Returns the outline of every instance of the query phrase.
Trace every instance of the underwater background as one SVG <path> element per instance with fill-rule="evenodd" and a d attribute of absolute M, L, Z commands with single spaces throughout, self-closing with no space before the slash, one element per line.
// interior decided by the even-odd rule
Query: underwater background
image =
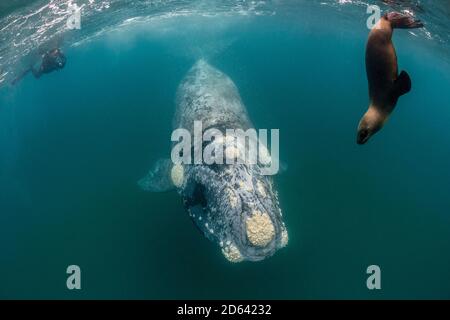
<path fill-rule="evenodd" d="M 80 30 L 66 30 L 67 1 L 7 1 L 0 4 L 0 299 L 27 298 L 248 299 L 325 299 L 450 298 L 450 2 L 446 1 L 148 1 L 73 1 L 83 6 Z M 184 209 L 177 192 L 154 194 L 141 191 L 136 182 L 146 174 L 154 161 L 169 154 L 177 85 L 192 65 L 202 57 L 234 80 L 256 128 L 280 128 L 280 155 L 288 169 L 274 178 L 289 235 L 289 245 L 262 262 L 233 264 L 226 261 L 219 249 L 199 232 Z M 427 28 L 419 30 L 395 30 L 394 39 L 400 70 L 406 70 L 412 78 L 413 90 L 401 98 L 387 126 L 364 146 L 356 145 L 356 128 L 369 103 L 364 57 L 368 28 L 367 4 L 379 4 L 383 10 L 405 10 L 421 19 Z M 67 67 L 36 80 L 30 75 L 13 87 L 9 82 L 36 58 L 37 49 L 55 41 L 59 41 L 67 57 Z M 73 263 L 81 267 L 82 290 L 66 289 L 66 268 Z M 366 288 L 366 268 L 373 264 L 380 265 L 382 289 L 371 291 Z"/>

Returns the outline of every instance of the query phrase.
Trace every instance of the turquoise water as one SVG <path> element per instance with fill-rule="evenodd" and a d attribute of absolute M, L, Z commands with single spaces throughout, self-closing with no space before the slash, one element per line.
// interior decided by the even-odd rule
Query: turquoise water
<path fill-rule="evenodd" d="M 388 125 L 365 146 L 356 145 L 356 127 L 368 104 L 364 57 L 366 34 L 366 6 L 358 2 L 347 4 L 266 3 L 253 7 L 206 6 L 204 1 L 188 14 L 164 16 L 169 10 L 163 6 L 152 18 L 113 27 L 90 39 L 97 29 L 90 24 L 78 34 L 66 35 L 63 47 L 69 60 L 65 68 L 36 80 L 30 75 L 15 87 L 5 84 L 0 89 L 0 298 L 143 298 L 148 299 L 201 298 L 271 298 L 275 299 L 348 298 L 450 298 L 450 130 L 450 53 L 448 45 L 448 22 L 431 13 L 437 9 L 425 2 L 417 13 L 429 25 L 426 31 L 396 31 L 394 37 L 400 68 L 409 71 L 414 89 L 400 100 Z M 263 262 L 232 264 L 226 261 L 216 246 L 205 239 L 184 211 L 181 198 L 174 192 L 159 194 L 144 193 L 136 184 L 155 160 L 168 154 L 176 88 L 187 71 L 201 57 L 234 79 L 252 120 L 257 128 L 279 128 L 281 161 L 287 164 L 287 170 L 274 178 L 290 237 L 288 246 Z M 82 269 L 82 291 L 66 290 L 66 268 L 73 263 Z M 18 73 L 26 58 L 4 48 L 1 69 Z M 366 268 L 374 263 L 382 269 L 382 290 L 368 291 Z M 125 16 L 111 15 L 112 22 L 128 19 L 141 10 L 138 5 Z M 168 6 L 179 6 L 186 11 L 186 2 L 168 2 Z M 5 59 L 18 60 L 17 64 L 4 63 Z"/>

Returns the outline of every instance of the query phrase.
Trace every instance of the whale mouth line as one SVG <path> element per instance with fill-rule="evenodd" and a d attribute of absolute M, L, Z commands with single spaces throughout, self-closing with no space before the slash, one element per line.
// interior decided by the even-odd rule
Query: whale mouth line
<path fill-rule="evenodd" d="M 239 262 L 244 260 L 253 261 L 259 261 L 275 253 L 281 241 L 284 224 L 279 221 L 281 213 L 271 188 L 264 186 L 267 193 L 261 194 L 256 185 L 250 168 L 242 164 L 235 164 L 230 176 L 220 174 L 206 165 L 193 165 L 190 170 L 193 184 L 202 186 L 202 192 L 197 185 L 189 189 L 194 200 L 188 206 L 195 215 L 193 219 L 195 223 L 208 239 L 221 244 L 222 251 L 226 258 L 233 262 Z M 196 215 L 202 214 L 202 220 Z M 260 181 L 263 186 L 267 183 Z M 252 186 L 248 187 L 249 180 Z M 201 211 L 196 207 L 201 206 Z M 249 177 L 247 181 L 245 176 Z"/>

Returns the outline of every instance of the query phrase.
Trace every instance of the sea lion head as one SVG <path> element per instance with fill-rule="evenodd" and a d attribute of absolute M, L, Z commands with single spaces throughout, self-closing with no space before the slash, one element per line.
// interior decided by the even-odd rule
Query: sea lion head
<path fill-rule="evenodd" d="M 379 112 L 376 108 L 371 106 L 364 116 L 362 118 L 359 124 L 357 134 L 357 144 L 361 145 L 365 144 L 368 140 L 382 128 L 386 120 L 386 116 Z"/>
<path fill-rule="evenodd" d="M 231 262 L 250 261 L 259 261 L 274 254 L 280 248 L 284 247 L 288 241 L 287 231 L 283 221 L 276 191 L 274 189 L 271 176 L 261 175 L 261 166 L 257 164 L 238 163 L 230 164 L 215 164 L 187 165 L 185 171 L 185 180 L 181 190 L 185 206 L 191 218 L 208 239 L 219 245 L 224 256 Z M 231 152 L 225 152 L 229 157 Z"/>
<path fill-rule="evenodd" d="M 55 63 L 58 69 L 62 69 L 64 68 L 66 63 L 66 59 L 65 55 L 61 52 L 56 56 L 55 57 Z"/>
<path fill-rule="evenodd" d="M 47 53 L 49 60 L 47 61 L 49 61 L 48 65 L 43 66 L 49 70 L 53 68 L 56 69 L 62 69 L 65 67 L 66 61 L 66 57 L 62 51 L 57 48 L 52 50 Z"/>

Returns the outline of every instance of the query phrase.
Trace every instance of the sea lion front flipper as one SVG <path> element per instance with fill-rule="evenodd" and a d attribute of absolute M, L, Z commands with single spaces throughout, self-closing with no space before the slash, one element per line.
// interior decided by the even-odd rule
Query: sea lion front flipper
<path fill-rule="evenodd" d="M 169 159 L 159 159 L 153 166 L 146 176 L 138 181 L 138 184 L 142 190 L 146 191 L 155 192 L 166 192 L 175 189 L 175 186 L 171 178 L 171 172 L 173 165 L 172 161 Z"/>
<path fill-rule="evenodd" d="M 406 71 L 402 71 L 397 79 L 395 80 L 393 90 L 396 97 L 399 97 L 407 93 L 411 90 L 411 80 L 407 72 Z"/>

